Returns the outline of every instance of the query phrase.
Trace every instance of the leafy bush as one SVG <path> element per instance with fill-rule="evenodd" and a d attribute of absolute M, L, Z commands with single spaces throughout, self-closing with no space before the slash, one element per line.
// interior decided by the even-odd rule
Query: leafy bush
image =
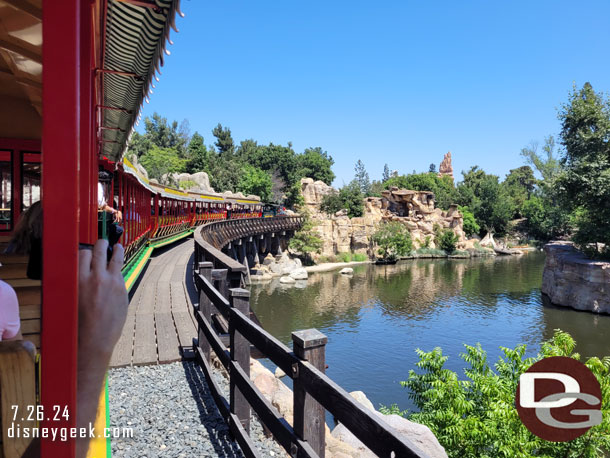
<path fill-rule="evenodd" d="M 450 229 L 442 229 L 437 225 L 435 225 L 435 243 L 438 248 L 444 251 L 449 254 L 451 254 L 456 250 L 456 246 L 459 239 L 457 235 Z"/>
<path fill-rule="evenodd" d="M 443 368 L 448 358 L 439 347 L 428 353 L 418 349 L 419 362 L 415 364 L 422 373 L 411 370 L 407 381 L 400 383 L 409 390 L 409 395 L 420 411 L 409 416 L 411 420 L 429 427 L 451 458 L 508 457 L 524 458 L 533 456 L 548 457 L 603 457 L 605 452 L 610 450 L 610 416 L 608 410 L 610 403 L 610 358 L 589 358 L 585 363 L 601 383 L 603 416 L 602 423 L 592 428 L 584 435 L 570 442 L 547 442 L 531 434 L 522 423 L 515 408 L 515 395 L 519 378 L 534 362 L 548 356 L 566 356 L 579 360 L 580 356 L 574 352 L 575 343 L 569 334 L 556 329 L 553 338 L 543 344 L 541 351 L 535 358 L 524 358 L 526 346 L 520 345 L 514 349 L 502 348 L 504 354 L 495 365 L 495 371 L 488 365 L 486 353 L 479 344 L 472 346 L 465 345 L 466 351 L 460 356 L 469 365 L 464 372 L 468 380 L 459 380 L 457 372 Z"/>
<path fill-rule="evenodd" d="M 559 202 L 552 198 L 550 194 L 553 191 L 549 188 L 545 192 L 531 198 L 524 202 L 522 211 L 523 215 L 526 219 L 525 226 L 530 236 L 542 241 L 546 241 L 568 234 L 570 227 L 570 213 Z"/>
<path fill-rule="evenodd" d="M 422 256 L 430 255 L 431 256 L 446 256 L 447 254 L 446 252 L 440 249 L 432 248 L 427 247 L 429 248 L 421 248 L 415 251 L 415 254 Z"/>
<path fill-rule="evenodd" d="M 352 253 L 348 252 L 344 252 L 342 253 L 338 253 L 337 257 L 340 262 L 351 262 L 352 258 Z"/>
<path fill-rule="evenodd" d="M 320 253 L 323 243 L 323 241 L 317 236 L 313 230 L 314 225 L 307 211 L 303 210 L 299 213 L 304 217 L 304 223 L 300 230 L 296 232 L 289 242 L 289 247 L 303 257 L 307 262 L 311 262 L 311 255 L 314 253 Z"/>
<path fill-rule="evenodd" d="M 364 212 L 363 198 L 364 197 L 360 190 L 358 183 L 354 181 L 342 188 L 338 192 L 334 191 L 324 196 L 323 197 L 320 206 L 321 210 L 329 215 L 333 215 L 337 212 L 344 209 L 347 210 L 347 213 L 350 218 L 362 216 Z"/>
<path fill-rule="evenodd" d="M 181 189 L 185 189 L 187 190 L 197 186 L 197 183 L 193 181 L 189 180 L 185 180 L 187 181 L 183 181 L 179 182 L 179 188 Z"/>
<path fill-rule="evenodd" d="M 368 256 L 366 254 L 360 253 L 355 253 L 353 256 L 353 261 L 360 262 L 362 262 L 368 260 Z"/>
<path fill-rule="evenodd" d="M 469 209 L 467 206 L 458 206 L 459 210 L 463 217 L 463 227 L 464 231 L 467 236 L 471 236 L 479 233 L 481 227 L 477 223 L 473 213 Z"/>
<path fill-rule="evenodd" d="M 382 259 L 387 259 L 392 260 L 398 257 L 407 255 L 412 250 L 413 246 L 410 233 L 404 225 L 396 221 L 382 223 L 373 236 L 373 240 L 378 246 L 378 253 Z"/>

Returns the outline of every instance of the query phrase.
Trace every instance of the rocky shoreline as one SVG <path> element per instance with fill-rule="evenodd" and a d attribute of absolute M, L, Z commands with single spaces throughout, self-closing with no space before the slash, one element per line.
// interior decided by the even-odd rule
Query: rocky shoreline
<path fill-rule="evenodd" d="M 551 302 L 556 305 L 571 307 L 575 309 L 597 313 L 610 314 L 610 262 L 596 261 L 587 258 L 569 242 L 553 242 L 545 245 L 546 260 L 543 275 L 543 279 L 541 291 L 548 296 Z"/>

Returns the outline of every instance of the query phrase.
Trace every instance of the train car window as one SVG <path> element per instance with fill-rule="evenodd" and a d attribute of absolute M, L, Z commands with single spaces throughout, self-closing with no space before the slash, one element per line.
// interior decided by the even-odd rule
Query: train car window
<path fill-rule="evenodd" d="M 23 152 L 21 162 L 22 204 L 21 202 L 22 211 L 27 209 L 34 203 L 40 200 L 41 190 L 41 157 L 40 153 L 34 152 Z"/>
<path fill-rule="evenodd" d="M 0 151 L 0 231 L 8 230 L 12 230 L 12 193 L 13 195 L 12 184 L 13 180 L 12 173 L 12 166 L 11 151 Z"/>

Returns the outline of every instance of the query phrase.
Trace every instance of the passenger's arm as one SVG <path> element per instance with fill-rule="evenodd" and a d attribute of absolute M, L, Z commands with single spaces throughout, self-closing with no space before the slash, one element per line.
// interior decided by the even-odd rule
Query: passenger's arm
<path fill-rule="evenodd" d="M 95 422 L 100 393 L 114 347 L 119 338 L 126 318 L 128 303 L 128 297 L 121 271 L 125 252 L 120 244 L 114 246 L 113 255 L 109 263 L 106 261 L 108 242 L 104 240 L 98 240 L 92 250 L 79 250 L 79 324 L 77 410 L 77 426 L 88 428 L 89 424 Z M 86 458 L 89 439 L 77 439 L 76 458 Z"/>

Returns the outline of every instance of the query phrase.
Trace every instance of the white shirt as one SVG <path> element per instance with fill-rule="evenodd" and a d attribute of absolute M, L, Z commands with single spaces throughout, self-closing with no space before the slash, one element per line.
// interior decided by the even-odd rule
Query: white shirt
<path fill-rule="evenodd" d="M 99 181 L 98 184 L 98 208 L 102 208 L 106 206 L 106 202 L 104 194 L 104 190 L 103 186 Z"/>

